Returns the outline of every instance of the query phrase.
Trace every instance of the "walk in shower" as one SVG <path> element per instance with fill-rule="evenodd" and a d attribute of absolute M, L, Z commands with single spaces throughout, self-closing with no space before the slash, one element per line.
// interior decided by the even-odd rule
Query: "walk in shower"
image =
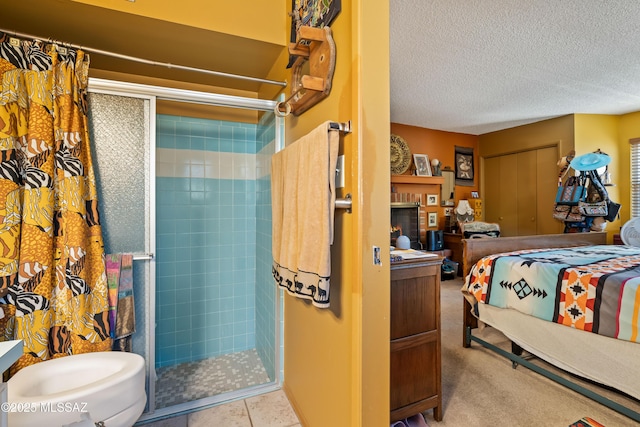
<path fill-rule="evenodd" d="M 258 157 L 263 149 L 271 150 L 275 135 L 273 116 L 255 124 L 163 115 L 158 115 L 156 131 L 156 228 L 157 248 L 156 271 L 156 368 L 158 379 L 156 386 L 156 409 L 275 381 L 275 334 L 274 289 L 271 277 L 270 242 L 270 204 L 268 176 L 259 176 L 264 170 L 258 167 Z"/>
<path fill-rule="evenodd" d="M 106 194 L 103 201 L 105 240 L 108 252 L 135 252 L 137 261 L 134 265 L 137 329 L 134 339 L 134 351 L 146 356 L 148 372 L 148 404 L 141 420 L 159 418 L 278 388 L 281 380 L 282 297 L 271 276 L 271 207 L 269 165 L 271 156 L 282 144 L 283 119 L 275 116 L 270 103 L 240 99 L 237 107 L 261 110 L 252 120 L 239 121 L 225 118 L 181 116 L 174 103 L 170 113 L 156 113 L 156 103 L 168 96 L 156 88 L 95 82 L 89 100 L 100 192 Z M 192 92 L 180 91 L 170 94 L 172 102 L 192 102 Z M 132 166 L 127 146 L 142 148 Z M 120 135 L 121 127 L 140 128 L 136 135 Z M 127 116 L 117 118 L 118 131 L 111 131 L 113 114 Z M 143 195 L 131 200 L 132 187 L 142 189 Z M 139 228 L 130 233 L 125 223 L 137 224 Z M 199 104 L 208 94 L 195 94 Z M 235 97 L 222 97 L 226 103 Z"/>

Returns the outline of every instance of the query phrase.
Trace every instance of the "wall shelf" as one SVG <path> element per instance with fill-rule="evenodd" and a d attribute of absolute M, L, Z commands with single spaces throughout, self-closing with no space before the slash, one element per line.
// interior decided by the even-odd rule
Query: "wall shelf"
<path fill-rule="evenodd" d="M 414 184 L 440 185 L 444 184 L 445 180 L 443 176 L 426 176 L 404 175 L 391 175 L 391 183 Z"/>

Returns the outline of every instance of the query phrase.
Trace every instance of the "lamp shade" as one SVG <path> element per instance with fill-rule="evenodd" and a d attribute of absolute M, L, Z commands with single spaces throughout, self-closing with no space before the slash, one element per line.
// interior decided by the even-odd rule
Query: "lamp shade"
<path fill-rule="evenodd" d="M 474 211 L 467 199 L 459 201 L 457 206 L 454 211 L 456 216 L 456 220 L 460 223 L 466 222 L 470 222 L 474 220 Z"/>

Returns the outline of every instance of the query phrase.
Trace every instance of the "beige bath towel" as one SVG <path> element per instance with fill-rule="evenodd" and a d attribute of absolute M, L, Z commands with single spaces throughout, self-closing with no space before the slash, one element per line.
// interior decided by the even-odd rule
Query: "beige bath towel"
<path fill-rule="evenodd" d="M 290 294 L 310 300 L 318 307 L 329 307 L 329 290 L 331 270 L 331 257 L 330 248 L 333 241 L 335 198 L 335 174 L 339 143 L 339 132 L 331 129 L 328 121 L 273 156 L 271 167 L 272 201 L 272 227 L 273 275 L 278 285 L 286 289 Z"/>

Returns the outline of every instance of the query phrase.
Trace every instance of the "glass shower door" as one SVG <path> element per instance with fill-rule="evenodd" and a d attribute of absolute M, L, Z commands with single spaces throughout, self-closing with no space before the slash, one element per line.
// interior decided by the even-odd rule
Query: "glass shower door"
<path fill-rule="evenodd" d="M 153 140 L 151 130 L 155 120 L 152 113 L 156 109 L 151 97 L 136 97 L 94 92 L 90 90 L 88 99 L 89 107 L 89 125 L 98 196 L 99 210 L 106 253 L 133 253 L 133 269 L 136 330 L 132 338 L 133 352 L 142 355 L 147 362 L 147 395 L 152 395 L 154 384 L 149 383 L 149 369 L 153 355 L 153 337 L 149 332 L 149 313 L 145 308 L 153 304 L 154 295 L 150 290 L 154 281 L 153 255 L 155 248 L 152 220 L 155 216 L 152 202 L 154 198 L 153 172 L 155 168 L 151 157 Z M 153 410 L 148 404 L 147 410 Z"/>

